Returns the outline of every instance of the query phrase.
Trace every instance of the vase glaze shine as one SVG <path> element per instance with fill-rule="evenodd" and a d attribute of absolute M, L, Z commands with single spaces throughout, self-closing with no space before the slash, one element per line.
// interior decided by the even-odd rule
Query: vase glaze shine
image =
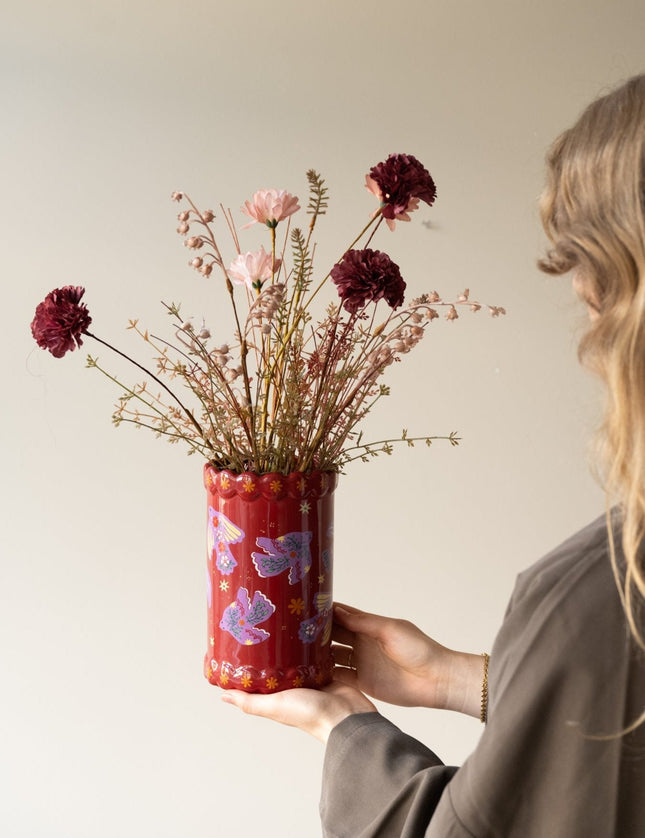
<path fill-rule="evenodd" d="M 338 478 L 337 472 L 241 474 L 205 465 L 204 480 L 207 493 L 207 647 L 203 670 L 209 682 L 223 688 L 268 693 L 295 687 L 320 687 L 331 681 L 333 666 L 331 649 L 333 554 L 333 500 Z"/>

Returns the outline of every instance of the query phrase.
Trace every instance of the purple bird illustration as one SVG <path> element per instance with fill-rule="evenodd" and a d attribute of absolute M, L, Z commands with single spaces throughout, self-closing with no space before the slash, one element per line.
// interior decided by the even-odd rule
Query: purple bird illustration
<path fill-rule="evenodd" d="M 315 616 L 302 621 L 299 630 L 299 638 L 304 643 L 313 643 L 322 632 L 322 642 L 324 646 L 329 640 L 331 635 L 332 623 L 332 597 L 330 593 L 319 593 L 314 596 L 314 605 L 318 613 Z"/>
<path fill-rule="evenodd" d="M 245 536 L 244 532 L 224 515 L 213 508 L 209 506 L 208 531 L 207 542 L 209 560 L 214 560 L 217 568 L 222 575 L 231 575 L 237 563 L 231 552 L 230 545 L 241 542 Z"/>
<path fill-rule="evenodd" d="M 257 624 L 264 622 L 274 613 L 276 607 L 265 595 L 258 591 L 254 593 L 252 602 L 246 588 L 240 587 L 235 601 L 226 607 L 220 622 L 220 628 L 228 632 L 242 645 L 254 645 L 262 642 L 270 638 L 270 633 L 262 629 L 257 628 Z"/>
<path fill-rule="evenodd" d="M 290 573 L 288 579 L 291 586 L 299 581 L 309 572 L 312 562 L 310 548 L 312 537 L 312 532 L 292 532 L 277 538 L 258 537 L 255 543 L 265 551 L 265 553 L 252 552 L 253 562 L 259 575 L 264 578 L 278 575 L 288 568 Z"/>

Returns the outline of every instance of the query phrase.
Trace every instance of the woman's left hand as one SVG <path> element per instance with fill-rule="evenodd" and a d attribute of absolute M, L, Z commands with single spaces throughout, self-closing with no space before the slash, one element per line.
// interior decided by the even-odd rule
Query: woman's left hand
<path fill-rule="evenodd" d="M 298 688 L 265 695 L 247 693 L 243 691 L 229 690 L 222 695 L 222 701 L 232 704 L 246 713 L 268 718 L 283 724 L 296 727 L 326 743 L 331 730 L 346 717 L 356 713 L 375 712 L 376 708 L 369 699 L 358 690 L 339 682 L 334 682 L 319 690 Z"/>

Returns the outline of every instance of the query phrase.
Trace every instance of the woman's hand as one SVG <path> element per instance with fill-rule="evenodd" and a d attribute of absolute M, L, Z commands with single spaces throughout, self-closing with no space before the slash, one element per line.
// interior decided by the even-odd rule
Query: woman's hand
<path fill-rule="evenodd" d="M 222 696 L 222 701 L 232 704 L 247 713 L 268 718 L 286 725 L 297 727 L 325 743 L 332 729 L 346 717 L 355 713 L 373 712 L 377 709 L 361 692 L 344 684 L 334 682 L 319 690 L 300 688 L 264 695 L 232 690 L 225 691 Z"/>
<path fill-rule="evenodd" d="M 360 611 L 347 605 L 334 604 L 333 650 L 336 663 L 334 679 L 378 699 L 393 704 L 448 709 L 479 717 L 483 674 L 483 656 L 456 652 L 437 643 L 408 621 L 388 618 Z"/>
<path fill-rule="evenodd" d="M 454 710 L 479 717 L 483 671 L 483 660 L 481 656 L 452 651 L 433 640 L 410 622 L 378 616 L 343 605 L 335 605 L 332 635 L 335 660 L 334 682 L 319 690 L 298 688 L 266 695 L 230 690 L 223 693 L 222 700 L 250 714 L 265 717 L 281 723 L 299 728 L 325 743 L 332 729 L 349 715 L 377 710 L 364 692 L 380 700 L 405 706 L 421 706 Z"/>

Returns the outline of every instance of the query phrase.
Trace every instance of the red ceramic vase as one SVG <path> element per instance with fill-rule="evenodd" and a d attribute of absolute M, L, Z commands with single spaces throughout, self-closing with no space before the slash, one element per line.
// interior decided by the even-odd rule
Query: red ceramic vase
<path fill-rule="evenodd" d="M 224 688 L 269 693 L 295 687 L 319 687 L 331 681 L 333 664 L 331 654 L 333 525 L 333 493 L 337 484 L 336 472 L 242 474 L 217 469 L 207 464 L 203 471 L 208 503 L 207 534 L 207 575 L 208 645 L 203 668 L 208 682 Z"/>

